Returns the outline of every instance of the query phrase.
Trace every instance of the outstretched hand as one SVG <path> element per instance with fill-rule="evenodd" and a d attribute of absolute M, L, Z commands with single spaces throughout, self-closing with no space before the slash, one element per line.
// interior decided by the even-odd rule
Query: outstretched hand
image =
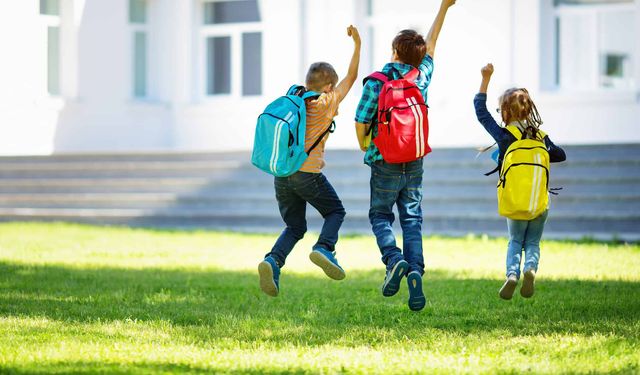
<path fill-rule="evenodd" d="M 456 0 L 442 0 L 442 6 L 448 8 L 452 6 L 456 3 Z"/>
<path fill-rule="evenodd" d="M 355 26 L 351 25 L 347 28 L 347 35 L 351 37 L 356 45 L 360 45 L 361 43 L 360 35 L 359 34 L 358 30 Z"/>
<path fill-rule="evenodd" d="M 491 78 L 492 73 L 493 75 L 494 69 L 493 64 L 490 63 L 486 65 L 481 69 L 482 78 L 487 79 Z"/>

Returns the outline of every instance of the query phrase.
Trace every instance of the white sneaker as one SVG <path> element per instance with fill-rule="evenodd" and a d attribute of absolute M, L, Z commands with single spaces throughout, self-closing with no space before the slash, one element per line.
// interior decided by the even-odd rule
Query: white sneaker
<path fill-rule="evenodd" d="M 499 295 L 501 299 L 510 300 L 512 297 L 518 282 L 518 280 L 515 275 L 511 274 L 512 275 L 509 275 L 505 282 L 499 291 Z"/>
<path fill-rule="evenodd" d="M 534 269 L 529 269 L 524 272 L 523 280 L 523 284 L 520 290 L 521 296 L 525 298 L 529 298 L 533 296 L 535 289 L 535 277 L 536 273 Z"/>

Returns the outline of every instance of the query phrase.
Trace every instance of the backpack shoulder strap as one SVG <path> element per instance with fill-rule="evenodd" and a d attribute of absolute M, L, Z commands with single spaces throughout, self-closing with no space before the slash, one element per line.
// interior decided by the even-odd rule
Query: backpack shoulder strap
<path fill-rule="evenodd" d="M 320 93 L 319 93 L 312 91 L 307 91 L 307 90 L 304 86 L 300 85 L 297 85 L 293 84 L 289 89 L 286 94 L 287 95 L 297 96 L 302 98 L 304 100 L 312 98 L 316 98 L 320 96 Z"/>
<path fill-rule="evenodd" d="M 516 139 L 517 140 L 521 140 L 523 136 L 522 132 L 515 126 L 511 125 L 507 125 L 505 129 L 511 133 Z"/>
<path fill-rule="evenodd" d="M 320 97 L 321 94 L 313 91 L 306 91 L 305 93 L 301 95 L 301 97 L 303 100 L 310 99 L 314 99 Z"/>
<path fill-rule="evenodd" d="M 381 72 L 377 71 L 372 73 L 369 76 L 365 77 L 363 81 L 363 85 L 365 85 L 368 80 L 376 80 L 382 82 L 383 84 L 389 81 L 390 80 L 388 76 Z"/>
<path fill-rule="evenodd" d="M 414 81 L 419 77 L 420 71 L 416 68 L 414 67 L 413 69 L 406 74 L 405 74 L 403 78 L 412 82 L 416 82 Z"/>
<path fill-rule="evenodd" d="M 288 89 L 286 95 L 289 95 L 300 96 L 305 93 L 306 90 L 305 90 L 304 86 L 303 86 L 295 84 Z"/>
<path fill-rule="evenodd" d="M 328 128 L 322 133 L 320 135 L 316 140 L 312 146 L 306 151 L 307 155 L 309 155 L 318 145 L 325 136 L 329 133 L 333 133 L 335 129 L 335 121 L 332 121 Z"/>
<path fill-rule="evenodd" d="M 538 133 L 541 139 L 544 140 L 544 139 L 547 135 L 546 133 L 538 129 Z"/>

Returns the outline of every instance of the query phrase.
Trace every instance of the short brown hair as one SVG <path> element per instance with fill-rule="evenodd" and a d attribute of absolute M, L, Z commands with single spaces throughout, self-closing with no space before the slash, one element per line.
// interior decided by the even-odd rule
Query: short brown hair
<path fill-rule="evenodd" d="M 408 29 L 399 32 L 392 41 L 392 47 L 401 62 L 411 65 L 418 68 L 426 53 L 426 43 L 423 37 L 414 30 Z"/>
<path fill-rule="evenodd" d="M 338 76 L 335 70 L 331 64 L 324 62 L 316 62 L 310 66 L 306 76 L 306 87 L 311 90 L 318 91 L 326 84 L 331 84 L 335 85 L 338 80 Z"/>

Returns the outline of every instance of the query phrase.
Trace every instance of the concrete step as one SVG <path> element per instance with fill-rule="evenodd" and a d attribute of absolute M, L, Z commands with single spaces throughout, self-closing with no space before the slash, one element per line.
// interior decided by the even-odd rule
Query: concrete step
<path fill-rule="evenodd" d="M 249 162 L 251 155 L 250 151 L 220 153 L 212 152 L 187 152 L 175 153 L 155 152 L 123 153 L 78 153 L 56 154 L 48 156 L 29 156 L 1 157 L 1 163 L 30 163 L 35 162 L 46 163 L 79 162 L 103 163 L 112 161 L 139 162 L 178 161 L 182 162 L 195 161 L 206 161 L 237 160 Z M 582 160 L 619 161 L 630 160 L 640 160 L 640 147 L 636 144 L 618 144 L 614 145 L 581 145 L 563 146 L 571 162 Z M 427 157 L 427 162 L 448 160 L 475 159 L 477 150 L 469 148 L 436 148 Z M 340 161 L 346 158 L 361 161 L 362 153 L 358 151 L 328 149 L 326 156 L 327 162 Z M 486 157 L 488 153 L 484 153 L 479 158 Z"/>
<path fill-rule="evenodd" d="M 130 154 L 56 155 L 49 157 L 26 157 L 0 158 L 0 220 L 58 220 L 94 223 L 190 228 L 197 227 L 259 231 L 280 231 L 282 227 L 274 196 L 273 178 L 250 165 L 250 152 L 232 153 Z M 552 210 L 544 237 L 619 236 L 626 239 L 640 237 L 640 145 L 572 146 L 565 148 L 570 161 L 552 165 L 550 186 L 563 186 L 562 195 L 551 197 Z M 477 158 L 473 149 L 436 149 L 425 161 L 423 210 L 425 215 L 425 233 L 453 234 L 484 233 L 504 235 L 506 231 L 505 220 L 496 214 L 496 176 L 485 177 L 481 174 L 493 168 L 494 164 L 485 153 Z M 362 152 L 328 150 L 325 173 L 342 199 L 348 212 L 344 227 L 345 232 L 370 233 L 368 215 L 370 169 L 362 164 Z M 309 208 L 309 226 L 319 231 L 322 218 Z"/>
<path fill-rule="evenodd" d="M 274 196 L 255 196 L 238 199 L 215 195 L 185 195 L 148 193 L 144 194 L 98 194 L 0 194 L 0 207 L 6 208 L 39 209 L 51 208 L 56 209 L 72 208 L 83 209 L 112 209 L 185 210 L 192 209 L 215 213 L 231 212 L 248 215 L 263 212 L 265 216 L 278 214 Z M 598 215 L 623 216 L 633 215 L 640 212 L 640 196 L 616 197 L 592 195 L 583 197 L 575 197 L 551 196 L 551 205 L 553 212 L 558 214 L 571 213 L 578 215 L 597 213 Z M 478 212 L 491 212 L 496 210 L 496 197 L 462 197 L 458 198 L 426 196 L 423 201 L 423 209 L 438 214 L 446 214 L 453 213 L 464 216 Z M 368 208 L 369 196 L 348 194 L 340 196 L 350 215 L 357 213 L 364 216 Z"/>
<path fill-rule="evenodd" d="M 226 196 L 243 195 L 248 196 L 273 194 L 273 178 L 265 174 L 258 174 L 252 179 L 237 179 L 233 177 L 214 179 L 199 177 L 169 178 L 105 178 L 101 179 L 85 178 L 30 178 L 0 179 L 0 193 L 8 194 L 15 193 L 100 193 L 128 192 L 135 193 L 151 192 L 164 193 L 182 193 L 205 192 L 217 193 Z M 550 187 L 563 187 L 562 194 L 606 193 L 627 195 L 640 193 L 640 176 L 624 176 L 607 179 L 596 176 L 590 176 L 583 179 L 566 179 L 552 176 Z M 495 196 L 496 177 L 450 178 L 443 177 L 438 179 L 432 176 L 424 176 L 424 193 L 446 197 L 452 194 L 456 196 L 462 195 Z M 368 195 L 369 187 L 369 176 L 338 179 L 328 171 L 327 176 L 338 193 L 355 192 Z"/>
<path fill-rule="evenodd" d="M 272 216 L 262 216 L 256 215 L 246 216 L 230 213 L 219 215 L 203 212 L 185 211 L 180 213 L 136 210 L 40 210 L 34 209 L 21 211 L 0 209 L 0 221 L 69 221 L 105 225 L 145 226 L 179 228 L 209 228 L 233 230 L 265 232 L 278 232 L 284 228 L 280 219 Z M 610 220 L 610 218 L 598 216 L 584 217 L 553 214 L 548 219 L 545 229 L 545 238 L 575 238 L 588 237 L 608 239 L 619 238 L 634 241 L 640 240 L 640 235 L 637 228 L 640 224 L 640 218 L 631 218 Z M 506 220 L 496 214 L 487 214 L 462 217 L 451 215 L 437 215 L 425 214 L 423 228 L 425 234 L 462 235 L 469 233 L 483 233 L 502 236 L 506 235 Z M 349 215 L 344 222 L 342 233 L 371 233 L 368 218 L 364 216 Z M 309 213 L 307 219 L 309 229 L 318 233 L 323 223 L 319 215 Z M 399 232 L 397 222 L 394 227 Z"/>

